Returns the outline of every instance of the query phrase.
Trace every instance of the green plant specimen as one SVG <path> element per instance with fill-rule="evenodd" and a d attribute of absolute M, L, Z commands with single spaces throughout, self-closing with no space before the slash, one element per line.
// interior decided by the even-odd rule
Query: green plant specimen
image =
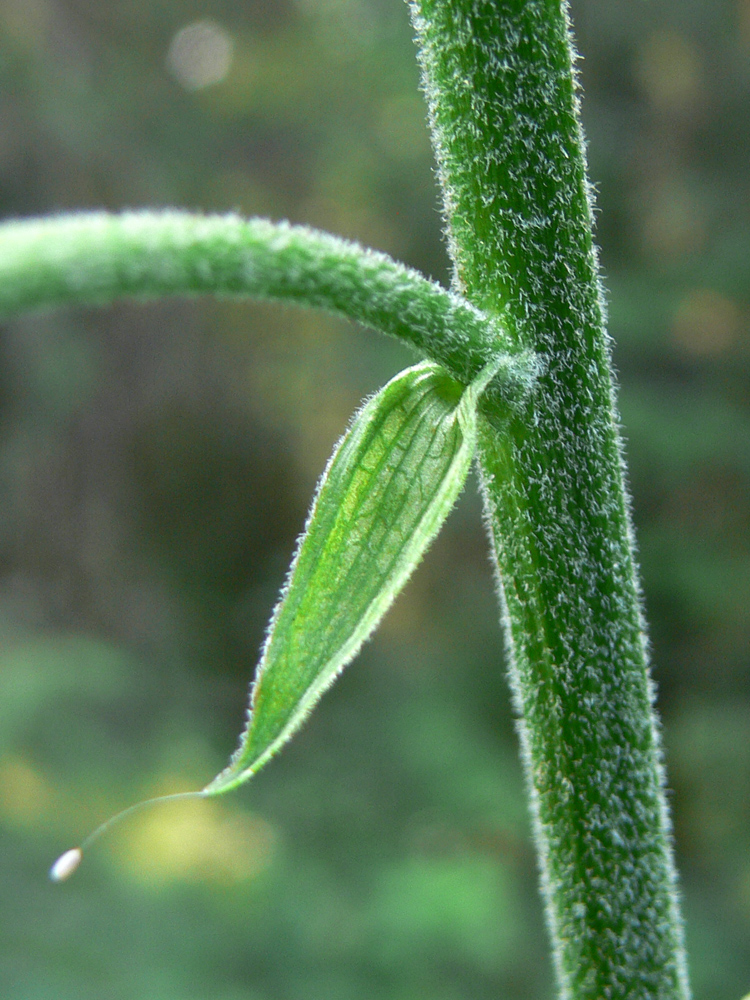
<path fill-rule="evenodd" d="M 427 1 L 414 7 L 458 289 L 492 315 L 502 315 L 513 340 L 546 360 L 545 370 L 524 412 L 504 425 L 489 415 L 482 428 L 479 455 L 488 517 L 496 553 L 509 642 L 512 680 L 532 801 L 544 892 L 562 997 L 684 997 L 688 992 L 655 722 L 617 431 L 581 133 L 577 115 L 572 49 L 565 4 L 552 2 L 446 3 Z"/>
<path fill-rule="evenodd" d="M 285 594 L 275 617 L 254 691 L 249 728 L 229 769 L 199 795 L 222 792 L 252 773 L 300 723 L 305 711 L 366 638 L 449 511 L 476 446 L 505 622 L 508 652 L 560 996 L 568 1000 L 686 1000 L 688 989 L 656 722 L 654 717 L 596 261 L 566 5 L 556 0 L 426 0 L 413 6 L 455 275 L 451 294 L 387 260 L 321 234 L 235 219 L 201 219 L 180 214 L 78 217 L 7 225 L 0 232 L 0 309 L 9 312 L 67 301 L 108 301 L 118 296 L 208 292 L 286 298 L 360 319 L 411 344 L 443 367 L 416 368 L 399 376 L 360 412 L 326 472 Z M 349 557 L 372 589 L 351 594 L 330 567 Z M 395 469 L 418 471 L 399 486 Z"/>

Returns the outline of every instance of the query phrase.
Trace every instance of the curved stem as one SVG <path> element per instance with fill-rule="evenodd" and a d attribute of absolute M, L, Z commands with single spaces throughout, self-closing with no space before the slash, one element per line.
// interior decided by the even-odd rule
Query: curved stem
<path fill-rule="evenodd" d="M 366 250 L 354 243 L 312 229 L 258 219 L 245 220 L 236 215 L 208 216 L 179 211 L 139 212 L 118 214 L 84 213 L 37 220 L 10 221 L 0 225 L 0 315 L 9 316 L 26 310 L 68 303 L 104 304 L 123 297 L 145 299 L 161 296 L 206 294 L 288 301 L 347 317 L 398 339 L 444 365 L 453 376 L 465 383 L 472 381 L 489 359 L 511 347 L 498 318 L 492 320 L 465 300 L 381 253 Z"/>

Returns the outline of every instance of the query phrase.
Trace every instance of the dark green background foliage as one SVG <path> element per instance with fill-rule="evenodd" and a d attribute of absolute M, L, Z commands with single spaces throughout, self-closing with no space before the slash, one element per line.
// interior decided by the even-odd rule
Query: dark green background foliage
<path fill-rule="evenodd" d="M 134 817 L 93 850 L 79 876 L 62 890 L 44 881 L 47 863 L 111 812 L 145 795 L 203 786 L 225 764 L 242 724 L 248 679 L 316 479 L 357 402 L 411 359 L 397 345 L 311 314 L 247 304 L 173 303 L 33 315 L 2 327 L 0 390 L 0 475 L 3 485 L 0 682 L 0 985 L 9 1000 L 81 1000 L 157 996 L 162 1000 L 440 1000 L 547 997 L 551 982 L 486 546 L 473 482 L 431 553 L 372 641 L 283 754 L 235 798 L 168 805 Z M 581 1 L 574 5 L 592 178 L 598 187 L 599 227 L 661 711 L 696 995 L 735 1000 L 750 988 L 750 548 L 750 263 L 750 3 L 746 0 Z M 0 1 L 0 211 L 4 218 L 80 208 L 179 206 L 287 217 L 355 237 L 447 281 L 437 201 L 407 11 L 397 0 L 102 3 L 5 0 Z M 194 91 L 181 84 L 166 56 L 179 29 L 209 16 L 233 39 L 233 62 L 223 81 Z"/>

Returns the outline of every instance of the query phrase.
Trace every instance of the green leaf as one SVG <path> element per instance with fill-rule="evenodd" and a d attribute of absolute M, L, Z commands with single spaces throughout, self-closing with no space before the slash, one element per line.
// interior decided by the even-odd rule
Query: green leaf
<path fill-rule="evenodd" d="M 336 448 L 321 481 L 285 587 L 275 611 L 251 691 L 248 724 L 229 766 L 204 790 L 207 795 L 226 792 L 251 777 L 292 736 L 323 693 L 361 648 L 409 577 L 444 522 L 464 484 L 475 449 L 477 399 L 499 367 L 493 363 L 466 389 L 434 363 L 423 363 L 401 372 L 363 407 Z"/>

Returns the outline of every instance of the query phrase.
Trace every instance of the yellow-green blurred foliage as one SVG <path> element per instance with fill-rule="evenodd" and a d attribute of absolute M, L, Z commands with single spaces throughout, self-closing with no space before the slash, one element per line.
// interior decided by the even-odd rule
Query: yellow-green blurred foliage
<path fill-rule="evenodd" d="M 0 629 L 0 991 L 7 1000 L 438 1000 L 549 998 L 552 987 L 489 562 L 473 483 L 430 555 L 371 643 L 291 745 L 246 790 L 214 803 L 184 801 L 137 814 L 93 848 L 79 874 L 63 888 L 45 882 L 46 865 L 108 815 L 139 798 L 206 784 L 235 747 L 258 647 L 322 465 L 358 401 L 410 359 L 394 344 L 311 314 L 249 304 L 167 302 L 35 315 L 4 325 L 0 342 Z M 648 616 L 651 628 L 697 996 L 735 1000 L 750 986 L 750 4 L 745 0 L 650 1 L 581 0 L 574 4 L 592 177 L 599 191 L 598 234 L 607 281 Z M 178 206 L 268 215 L 324 227 L 382 249 L 444 281 L 448 272 L 407 10 L 400 0 L 103 0 L 0 0 L 0 211 L 6 217 L 97 207 Z"/>

